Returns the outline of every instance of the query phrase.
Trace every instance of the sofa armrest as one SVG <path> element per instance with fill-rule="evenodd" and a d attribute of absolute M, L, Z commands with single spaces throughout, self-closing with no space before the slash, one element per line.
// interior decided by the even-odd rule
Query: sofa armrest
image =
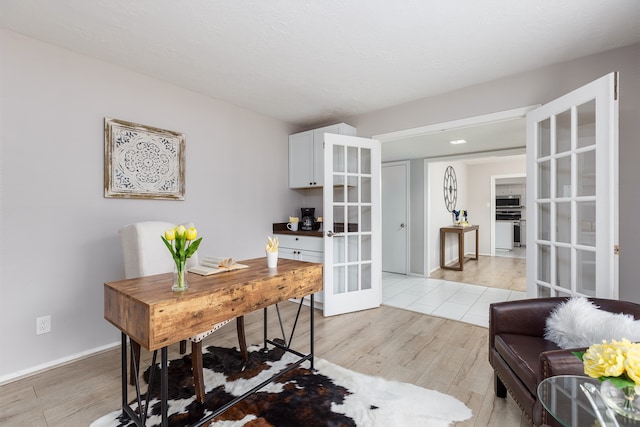
<path fill-rule="evenodd" d="M 571 352 L 586 351 L 586 348 L 579 348 L 573 349 L 552 350 L 544 352 L 540 354 L 540 377 L 538 383 L 544 379 L 549 377 L 561 375 L 578 375 L 585 376 L 583 362 L 575 355 Z"/>

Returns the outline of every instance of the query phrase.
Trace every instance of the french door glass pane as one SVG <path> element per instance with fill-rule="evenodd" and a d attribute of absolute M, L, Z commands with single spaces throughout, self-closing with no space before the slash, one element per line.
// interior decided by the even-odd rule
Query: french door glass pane
<path fill-rule="evenodd" d="M 361 260 L 364 261 L 371 261 L 372 259 L 372 242 L 371 235 L 367 234 L 361 236 Z"/>
<path fill-rule="evenodd" d="M 590 296 L 595 296 L 596 276 L 596 271 L 595 252 L 591 251 L 577 250 L 577 292 Z"/>
<path fill-rule="evenodd" d="M 370 174 L 372 173 L 371 166 L 371 149 L 365 148 L 361 148 L 361 168 L 360 173 L 365 174 Z"/>
<path fill-rule="evenodd" d="M 344 242 L 345 236 L 332 236 L 333 242 L 333 260 L 334 264 L 344 264 L 346 260 Z"/>
<path fill-rule="evenodd" d="M 546 199 L 551 197 L 550 193 L 551 181 L 550 177 L 551 175 L 551 164 L 550 160 L 538 162 L 538 181 L 537 192 L 538 198 Z"/>
<path fill-rule="evenodd" d="M 345 169 L 345 156 L 344 152 L 345 152 L 344 146 L 334 145 L 333 148 L 333 172 L 344 173 Z"/>
<path fill-rule="evenodd" d="M 359 210 L 358 206 L 347 206 L 348 216 L 348 222 L 349 228 L 345 228 L 344 231 L 355 231 L 353 227 L 356 227 L 359 222 L 358 217 L 358 210 Z"/>
<path fill-rule="evenodd" d="M 571 208 L 571 202 L 562 202 L 556 204 L 556 242 L 571 243 L 571 231 L 572 227 Z"/>
<path fill-rule="evenodd" d="M 568 156 L 561 157 L 556 160 L 556 178 L 557 182 L 556 193 L 556 197 L 571 197 L 571 157 L 567 155 Z"/>
<path fill-rule="evenodd" d="M 372 287 L 372 268 L 370 263 L 364 263 L 362 264 L 361 265 L 361 289 L 371 289 Z"/>
<path fill-rule="evenodd" d="M 595 242 L 596 228 L 596 210 L 595 201 L 577 202 L 577 215 L 578 229 L 577 244 L 595 247 L 596 241 Z"/>
<path fill-rule="evenodd" d="M 360 189 L 361 202 L 364 203 L 371 203 L 372 201 L 372 193 L 371 178 L 369 177 L 364 176 L 361 178 Z"/>
<path fill-rule="evenodd" d="M 538 123 L 538 158 L 546 157 L 551 154 L 551 123 L 550 118 L 548 118 Z"/>
<path fill-rule="evenodd" d="M 333 216 L 334 228 L 335 228 L 334 232 L 342 232 L 345 228 L 345 208 L 342 206 L 333 205 Z"/>
<path fill-rule="evenodd" d="M 577 107 L 578 120 L 577 141 L 577 147 L 581 148 L 595 145 L 595 122 L 596 118 L 595 113 L 595 107 L 596 103 L 594 99 Z"/>
<path fill-rule="evenodd" d="M 353 262 L 358 261 L 358 236 L 356 235 L 349 235 L 347 236 L 348 244 L 348 262 Z"/>
<path fill-rule="evenodd" d="M 551 247 L 546 245 L 538 245 L 538 267 L 537 278 L 538 280 L 546 283 L 550 283 L 551 275 Z"/>
<path fill-rule="evenodd" d="M 564 247 L 556 247 L 556 272 L 557 286 L 570 290 L 571 288 L 571 249 Z"/>
<path fill-rule="evenodd" d="M 359 151 L 358 147 L 348 146 L 347 149 L 347 173 L 357 173 L 359 164 L 358 159 L 358 151 Z"/>
<path fill-rule="evenodd" d="M 551 228 L 551 206 L 549 202 L 545 203 L 541 202 L 537 204 L 538 212 L 538 234 L 537 238 L 541 240 L 547 241 L 551 240 L 550 232 Z"/>
<path fill-rule="evenodd" d="M 372 232 L 372 207 L 369 205 L 361 205 L 361 216 L 359 226 L 359 231 L 364 232 Z"/>
<path fill-rule="evenodd" d="M 357 265 L 349 265 L 347 268 L 348 273 L 348 277 L 347 278 L 348 282 L 347 291 L 350 292 L 358 291 L 359 290 L 358 281 L 358 272 L 359 266 Z"/>
<path fill-rule="evenodd" d="M 592 251 L 587 251 L 577 250 L 577 266 L 576 264 L 577 272 L 577 291 L 585 295 L 594 296 L 596 295 L 596 253 Z"/>
<path fill-rule="evenodd" d="M 584 152 L 578 153 L 577 156 L 577 196 L 595 196 L 595 166 L 596 162 L 595 149 Z"/>
<path fill-rule="evenodd" d="M 555 153 L 558 154 L 568 152 L 571 150 L 571 110 L 568 110 L 561 113 L 556 116 L 556 148 Z"/>
<path fill-rule="evenodd" d="M 342 265 L 338 266 L 334 266 L 333 275 L 333 294 L 341 294 L 346 292 L 345 273 L 345 267 Z"/>
<path fill-rule="evenodd" d="M 355 176 L 348 176 L 347 179 L 348 184 L 347 189 L 347 203 L 358 203 L 360 199 L 360 186 L 358 186 L 358 178 Z"/>
<path fill-rule="evenodd" d="M 333 180 L 333 203 L 343 203 L 345 200 L 345 185 L 344 187 L 345 181 L 343 175 L 334 175 Z"/>

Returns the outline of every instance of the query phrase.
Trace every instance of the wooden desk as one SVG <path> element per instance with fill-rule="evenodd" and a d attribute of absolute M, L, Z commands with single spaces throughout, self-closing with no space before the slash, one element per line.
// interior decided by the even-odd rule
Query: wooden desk
<path fill-rule="evenodd" d="M 172 273 L 118 281 L 104 284 L 104 318 L 122 331 L 123 359 L 122 367 L 123 395 L 123 409 L 131 418 L 132 412 L 128 404 L 126 380 L 126 335 L 150 351 L 161 350 L 161 398 L 163 405 L 163 426 L 167 425 L 167 346 L 208 330 L 216 323 L 261 309 L 292 298 L 301 298 L 323 289 L 323 268 L 322 264 L 283 259 L 279 259 L 277 269 L 267 269 L 266 257 L 240 261 L 250 268 L 204 276 L 189 273 L 188 280 L 189 288 L 183 292 L 175 292 L 171 290 Z M 313 362 L 313 303 L 310 309 L 311 334 L 310 353 L 302 358 L 298 364 L 306 360 Z M 265 329 L 265 347 L 267 342 Z"/>
<path fill-rule="evenodd" d="M 458 226 L 442 227 L 440 230 L 440 241 L 441 251 L 440 268 L 461 271 L 463 271 L 465 259 L 464 242 L 464 237 L 465 233 L 475 230 L 475 257 L 467 257 L 467 259 L 478 260 L 478 246 L 479 236 L 478 238 L 479 229 L 479 225 L 470 225 L 468 226 Z M 445 263 L 445 250 L 446 234 L 449 233 L 456 233 L 458 236 L 458 266 L 447 266 Z"/>

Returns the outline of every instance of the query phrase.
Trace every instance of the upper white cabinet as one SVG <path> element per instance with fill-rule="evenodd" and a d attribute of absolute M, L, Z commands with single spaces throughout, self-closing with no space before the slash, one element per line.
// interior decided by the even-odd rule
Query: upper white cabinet
<path fill-rule="evenodd" d="M 520 184 L 511 184 L 507 185 L 496 185 L 496 196 L 508 196 L 513 195 L 524 196 L 524 186 Z"/>
<path fill-rule="evenodd" d="M 356 128 L 344 123 L 337 124 L 294 134 L 289 136 L 289 188 L 302 188 L 323 187 L 323 176 L 324 162 L 323 158 L 324 138 L 324 134 L 327 133 L 354 136 L 356 135 Z"/>

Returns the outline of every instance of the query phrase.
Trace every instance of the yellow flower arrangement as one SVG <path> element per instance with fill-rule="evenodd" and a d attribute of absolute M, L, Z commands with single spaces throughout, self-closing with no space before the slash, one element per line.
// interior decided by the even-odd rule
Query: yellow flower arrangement
<path fill-rule="evenodd" d="M 619 389 L 640 386 L 640 343 L 632 343 L 625 338 L 620 341 L 613 340 L 609 343 L 605 340 L 600 344 L 595 344 L 591 346 L 584 352 L 574 352 L 574 354 L 582 360 L 585 374 L 593 378 L 597 378 L 601 381 L 609 380 Z"/>
<path fill-rule="evenodd" d="M 186 289 L 185 278 L 186 270 L 185 272 L 186 260 L 196 252 L 201 242 L 202 238 L 197 238 L 197 230 L 192 227 L 188 229 L 181 225 L 174 228 L 166 230 L 164 236 L 160 236 L 169 250 L 176 265 L 177 271 L 177 283 L 174 288 L 176 290 L 182 290 Z"/>

